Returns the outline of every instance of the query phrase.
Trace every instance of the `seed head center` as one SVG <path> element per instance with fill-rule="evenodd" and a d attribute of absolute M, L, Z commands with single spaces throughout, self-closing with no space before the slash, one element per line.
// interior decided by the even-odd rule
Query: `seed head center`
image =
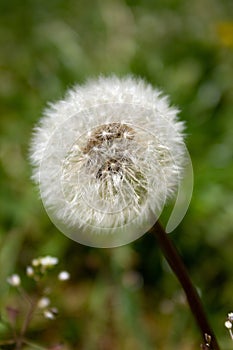
<path fill-rule="evenodd" d="M 131 140 L 135 137 L 135 132 L 133 128 L 126 124 L 117 122 L 101 125 L 93 130 L 90 135 L 87 143 L 82 150 L 84 154 L 88 153 L 94 148 L 99 148 L 104 142 L 108 144 L 109 145 L 113 143 L 115 139 L 116 140 L 120 141 L 121 140 Z"/>

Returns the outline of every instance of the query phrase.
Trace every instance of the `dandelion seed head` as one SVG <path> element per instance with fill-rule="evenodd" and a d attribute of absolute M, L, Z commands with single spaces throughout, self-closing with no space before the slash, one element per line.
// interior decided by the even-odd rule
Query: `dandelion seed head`
<path fill-rule="evenodd" d="M 49 216 L 59 229 L 71 238 L 81 243 L 93 246 L 107 247 L 125 244 L 137 238 L 150 229 L 158 218 L 167 200 L 175 193 L 180 180 L 184 161 L 183 124 L 177 119 L 178 109 L 169 106 L 168 99 L 143 81 L 130 77 L 122 79 L 113 76 L 90 81 L 82 86 L 77 86 L 68 92 L 64 100 L 50 105 L 34 132 L 31 149 L 31 160 L 34 167 L 33 179 L 39 184 L 42 199 Z"/>

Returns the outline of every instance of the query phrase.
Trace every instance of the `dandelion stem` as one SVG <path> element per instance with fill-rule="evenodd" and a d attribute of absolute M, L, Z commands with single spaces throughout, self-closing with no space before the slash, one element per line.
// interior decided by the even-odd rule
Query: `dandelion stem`
<path fill-rule="evenodd" d="M 202 302 L 191 280 L 184 264 L 177 250 L 170 239 L 165 231 L 158 221 L 156 223 L 150 231 L 150 232 L 156 236 L 160 247 L 168 263 L 178 279 L 182 286 L 186 295 L 186 297 L 193 315 L 200 330 L 204 341 L 206 344 L 206 334 L 210 337 L 211 341 L 207 348 L 214 350 L 220 350 L 219 346 L 214 333 L 210 326 L 208 321 L 203 307 Z"/>

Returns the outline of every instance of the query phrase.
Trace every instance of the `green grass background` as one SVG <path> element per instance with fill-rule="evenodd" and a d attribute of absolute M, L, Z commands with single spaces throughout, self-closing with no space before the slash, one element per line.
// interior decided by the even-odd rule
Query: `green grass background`
<path fill-rule="evenodd" d="M 180 285 L 169 269 L 160 252 L 154 239 L 147 234 L 132 244 L 114 249 L 96 249 L 82 246 L 68 239 L 54 227 L 46 214 L 38 195 L 38 191 L 30 180 L 31 168 L 28 159 L 28 149 L 33 126 L 38 120 L 47 102 L 62 98 L 67 88 L 101 74 L 108 75 L 113 73 L 120 76 L 131 74 L 141 77 L 170 96 L 172 103 L 181 109 L 180 117 L 187 125 L 187 145 L 192 159 L 195 177 L 192 201 L 186 216 L 171 236 L 181 253 L 192 278 L 200 292 L 210 321 L 224 350 L 232 349 L 233 345 L 224 326 L 226 314 L 233 309 L 233 213 L 232 189 L 233 117 L 233 4 L 231 0 L 197 0 L 192 2 L 183 0 L 65 0 L 2 0 L 0 6 L 0 185 L 0 305 L 3 310 L 12 295 L 6 283 L 7 276 L 16 271 L 22 275 L 26 266 L 32 258 L 45 254 L 56 255 L 60 260 L 60 266 L 71 272 L 71 280 L 62 288 L 56 290 L 56 301 L 60 309 L 60 315 L 55 322 L 44 321 L 36 322 L 31 328 L 29 334 L 34 341 L 46 346 L 62 341 L 65 349 L 102 350 L 145 350 L 192 350 L 200 348 L 200 336 L 185 301 Z M 5 337 L 5 329 L 0 326 L 0 339 Z"/>

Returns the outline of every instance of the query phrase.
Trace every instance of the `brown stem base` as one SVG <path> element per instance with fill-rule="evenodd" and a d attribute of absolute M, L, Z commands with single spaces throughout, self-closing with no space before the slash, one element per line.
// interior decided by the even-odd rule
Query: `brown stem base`
<path fill-rule="evenodd" d="M 190 279 L 189 275 L 181 258 L 178 252 L 161 225 L 157 222 L 150 231 L 151 233 L 155 235 L 158 241 L 160 247 L 165 257 L 171 268 L 177 277 L 183 288 L 188 302 L 193 315 L 200 330 L 201 331 L 204 343 L 208 346 L 209 349 L 216 350 L 220 350 L 219 346 L 213 331 L 212 330 L 207 319 L 201 300 L 197 292 Z M 208 345 L 206 342 L 207 338 L 211 340 Z"/>

